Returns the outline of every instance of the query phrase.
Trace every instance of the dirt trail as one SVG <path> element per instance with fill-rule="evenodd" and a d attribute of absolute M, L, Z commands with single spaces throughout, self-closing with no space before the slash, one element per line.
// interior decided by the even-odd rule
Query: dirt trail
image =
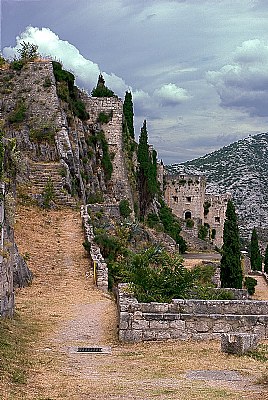
<path fill-rule="evenodd" d="M 234 357 L 221 353 L 218 342 L 178 342 L 174 341 L 123 345 L 116 342 L 116 310 L 114 301 L 107 295 L 96 290 L 92 283 L 92 277 L 88 275 L 88 260 L 82 246 L 83 236 L 79 213 L 71 210 L 43 212 L 37 209 L 23 207 L 18 210 L 16 229 L 16 237 L 21 253 L 29 256 L 29 265 L 34 274 L 34 280 L 32 286 L 19 291 L 16 296 L 17 308 L 21 316 L 31 324 L 36 324 L 40 331 L 39 339 L 31 343 L 31 360 L 30 373 L 27 383 L 15 397 L 5 396 L 3 400 L 53 400 L 64 399 L 68 400 L 111 399 L 161 400 L 220 399 L 227 397 L 231 400 L 249 399 L 256 400 L 268 398 L 267 392 L 261 387 L 254 384 L 255 380 L 266 372 L 265 364 L 247 357 Z M 190 379 L 186 376 L 191 371 L 202 370 L 226 370 L 240 372 L 242 379 L 236 382 L 219 380 L 213 381 Z M 73 351 L 74 346 L 104 345 L 113 347 L 111 354 L 79 354 Z"/>

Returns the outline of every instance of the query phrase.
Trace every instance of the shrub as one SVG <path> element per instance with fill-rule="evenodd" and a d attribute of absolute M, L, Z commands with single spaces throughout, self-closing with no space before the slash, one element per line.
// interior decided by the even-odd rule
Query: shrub
<path fill-rule="evenodd" d="M 48 208 L 49 208 L 51 204 L 50 204 L 53 199 L 55 194 L 54 192 L 54 188 L 53 183 L 50 177 L 47 181 L 46 185 L 43 192 L 43 207 L 47 209 Z"/>
<path fill-rule="evenodd" d="M 257 284 L 257 280 L 251 277 L 247 276 L 244 281 L 244 285 L 247 290 L 249 294 L 250 295 L 254 295 L 255 291 L 255 287 Z"/>
<path fill-rule="evenodd" d="M 49 88 L 52 84 L 50 77 L 48 77 L 50 76 L 46 77 L 43 85 L 44 88 Z"/>
<path fill-rule="evenodd" d="M 194 226 L 194 221 L 192 219 L 188 218 L 186 221 L 186 227 L 189 228 L 193 228 Z"/>
<path fill-rule="evenodd" d="M 24 121 L 26 114 L 26 106 L 24 102 L 20 101 L 21 102 L 18 102 L 13 112 L 10 113 L 8 119 L 10 123 L 19 123 L 23 121 Z"/>
<path fill-rule="evenodd" d="M 30 129 L 30 134 L 29 136 L 31 141 L 35 142 L 36 143 L 43 143 L 45 142 L 50 144 L 54 144 L 55 134 L 55 128 L 50 126 L 44 126 L 37 129 Z"/>
<path fill-rule="evenodd" d="M 125 199 L 120 201 L 119 206 L 120 215 L 125 218 L 129 217 L 131 213 L 131 209 L 129 205 L 129 201 Z"/>
<path fill-rule="evenodd" d="M 198 233 L 198 237 L 203 240 L 205 240 L 206 239 L 208 234 L 208 230 L 209 230 L 207 225 L 206 224 L 204 225 L 200 225 L 199 228 Z"/>
<path fill-rule="evenodd" d="M 108 114 L 107 114 L 104 112 L 100 112 L 98 116 L 97 122 L 103 123 L 107 123 L 111 120 L 113 115 L 113 111 L 111 110 L 112 111 Z"/>
<path fill-rule="evenodd" d="M 158 215 L 155 213 L 149 213 L 147 216 L 146 222 L 149 227 L 151 228 L 155 228 L 160 222 Z"/>
<path fill-rule="evenodd" d="M 24 64 L 23 63 L 21 60 L 15 60 L 17 59 L 13 60 L 10 64 L 10 68 L 14 70 L 19 71 L 22 69 Z"/>

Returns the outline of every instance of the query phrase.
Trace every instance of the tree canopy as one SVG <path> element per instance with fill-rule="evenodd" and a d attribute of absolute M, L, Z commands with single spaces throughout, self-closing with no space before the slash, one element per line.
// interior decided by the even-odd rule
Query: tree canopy
<path fill-rule="evenodd" d="M 123 107 L 123 111 L 126 121 L 128 129 L 130 135 L 134 140 L 134 124 L 133 120 L 134 114 L 133 107 L 132 96 L 131 92 L 126 91 L 125 96 Z"/>
<path fill-rule="evenodd" d="M 91 95 L 94 97 L 112 97 L 114 96 L 114 92 L 108 88 L 105 84 L 105 81 L 101 73 L 98 78 L 97 87 L 92 90 Z"/>

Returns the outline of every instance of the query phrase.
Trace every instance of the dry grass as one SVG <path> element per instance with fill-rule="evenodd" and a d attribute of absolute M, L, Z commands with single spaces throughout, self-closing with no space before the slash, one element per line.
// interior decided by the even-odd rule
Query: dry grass
<path fill-rule="evenodd" d="M 91 278 L 87 278 L 88 262 L 82 244 L 83 238 L 79 213 L 69 210 L 44 212 L 34 208 L 21 207 L 18 211 L 16 230 L 16 238 L 21 252 L 30 254 L 29 264 L 35 276 L 32 286 L 18 292 L 16 298 L 19 319 L 8 324 L 17 324 L 13 334 L 18 346 L 18 357 L 13 357 L 11 370 L 2 374 L 0 398 L 4 400 L 56 400 L 61 399 L 74 400 L 103 399 L 157 399 L 161 400 L 176 399 L 209 399 L 216 400 L 226 398 L 232 400 L 249 399 L 256 400 L 268 398 L 263 386 L 255 386 L 254 381 L 264 378 L 267 373 L 266 364 L 248 357 L 237 357 L 220 353 L 219 342 L 185 342 L 169 341 L 122 345 L 116 342 L 116 312 L 114 303 L 110 297 L 99 292 L 92 285 Z M 189 380 L 186 375 L 189 370 L 234 370 L 240 372 L 245 380 L 236 382 Z M 70 346 L 110 344 L 113 352 L 108 355 L 81 355 L 70 352 Z M 13 370 L 17 371 L 22 365 L 24 374 L 20 383 L 11 379 Z M 22 346 L 17 338 L 24 337 Z"/>

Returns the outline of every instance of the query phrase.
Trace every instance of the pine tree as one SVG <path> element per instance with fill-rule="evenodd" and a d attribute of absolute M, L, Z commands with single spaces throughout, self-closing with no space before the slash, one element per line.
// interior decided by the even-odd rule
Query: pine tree
<path fill-rule="evenodd" d="M 130 135 L 134 140 L 134 124 L 133 120 L 134 114 L 133 107 L 132 96 L 131 92 L 126 92 L 123 106 L 123 111 L 126 121 L 128 129 Z"/>
<path fill-rule="evenodd" d="M 268 273 L 268 244 L 265 251 L 264 264 L 264 272 L 267 273 Z"/>
<path fill-rule="evenodd" d="M 220 279 L 221 277 L 221 286 L 224 288 L 236 288 L 241 289 L 243 277 L 242 276 L 241 257 L 239 233 L 235 208 L 231 200 L 229 200 L 227 206 L 226 215 L 226 219 L 224 224 L 223 241 L 221 264 Z"/>
<path fill-rule="evenodd" d="M 254 227 L 251 238 L 250 247 L 250 255 L 251 269 L 254 270 L 261 271 L 262 269 L 262 258 L 260 252 L 257 233 L 255 227 Z"/>

